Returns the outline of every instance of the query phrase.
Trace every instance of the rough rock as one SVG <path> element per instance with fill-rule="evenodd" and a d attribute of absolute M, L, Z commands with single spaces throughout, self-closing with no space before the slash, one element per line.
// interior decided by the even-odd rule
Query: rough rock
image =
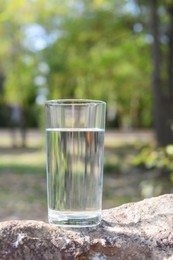
<path fill-rule="evenodd" d="M 103 211 L 102 220 L 99 226 L 93 228 L 69 229 L 55 228 L 46 223 L 32 220 L 24 221 L 8 221 L 0 223 L 0 259 L 11 260 L 53 260 L 69 260 L 78 259 L 83 260 L 87 259 L 92 260 L 109 260 L 124 259 L 129 260 L 151 260 L 149 259 L 160 260 L 173 259 L 173 195 L 169 194 L 149 199 L 134 203 L 125 204 L 119 207 Z"/>

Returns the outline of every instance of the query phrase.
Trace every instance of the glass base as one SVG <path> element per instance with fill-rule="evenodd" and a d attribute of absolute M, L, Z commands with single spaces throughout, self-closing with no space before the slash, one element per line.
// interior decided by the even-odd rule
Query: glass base
<path fill-rule="evenodd" d="M 54 226 L 65 227 L 74 228 L 93 227 L 99 224 L 101 219 L 101 214 L 99 210 L 99 212 L 89 213 L 84 212 L 80 213 L 81 212 L 69 213 L 64 213 L 57 211 L 53 210 L 49 210 L 48 217 L 49 224 L 53 225 Z"/>

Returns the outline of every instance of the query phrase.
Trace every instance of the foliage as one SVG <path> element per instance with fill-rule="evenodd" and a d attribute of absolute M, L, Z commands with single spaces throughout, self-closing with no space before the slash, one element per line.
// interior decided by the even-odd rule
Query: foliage
<path fill-rule="evenodd" d="M 1 25 L 0 34 L 1 39 L 0 46 L 0 74 L 5 75 L 3 102 L 7 104 L 18 104 L 27 109 L 35 106 L 36 102 L 43 103 L 46 98 L 83 98 L 102 99 L 108 102 L 107 108 L 113 107 L 120 120 L 120 126 L 125 127 L 150 127 L 152 123 L 151 73 L 152 69 L 150 57 L 150 51 L 151 43 L 147 40 L 148 32 L 146 29 L 146 17 L 148 17 L 148 12 L 145 8 L 145 15 L 142 16 L 143 12 L 135 6 L 132 1 L 113 1 L 103 0 L 85 1 L 79 0 L 75 1 L 65 0 L 67 1 L 53 0 L 50 1 L 42 0 L 31 1 L 21 0 L 6 1 L 0 0 L 0 5 L 1 9 L 0 18 Z M 167 21 L 167 14 L 165 13 L 162 20 Z M 146 1 L 143 1 L 143 5 L 147 5 Z M 135 11 L 131 11 L 132 5 Z"/>
<path fill-rule="evenodd" d="M 148 146 L 141 149 L 140 153 L 136 156 L 133 162 L 135 166 L 142 166 L 146 168 L 147 169 L 158 169 L 160 172 L 165 173 L 173 173 L 173 145 L 169 145 L 165 147 L 164 148 L 152 146 Z"/>
<path fill-rule="evenodd" d="M 112 11 L 111 6 L 107 3 L 106 8 L 98 8 L 91 10 L 86 10 L 80 17 L 69 16 L 64 18 L 59 28 L 60 34 L 59 40 L 44 50 L 44 58 L 50 67 L 50 72 L 48 76 L 48 84 L 50 87 L 49 98 L 62 98 L 66 97 L 102 99 L 107 100 L 109 109 L 109 104 L 113 104 L 120 118 L 120 125 L 128 128 L 128 124 L 135 126 L 149 126 L 151 123 L 151 104 L 150 81 L 150 75 L 151 67 L 149 61 L 149 46 L 145 42 L 144 35 L 138 35 L 133 32 L 133 26 L 136 21 L 134 17 L 128 13 L 123 12 L 119 14 Z M 145 77 L 145 81 L 140 80 Z M 139 55 L 142 51 L 143 56 Z M 121 3 L 122 8 L 124 3 Z"/>
<path fill-rule="evenodd" d="M 48 2 L 44 0 L 35 1 L 15 0 L 13 2 L 0 0 L 1 12 L 0 18 L 1 24 L 0 36 L 2 40 L 0 44 L 0 59 L 1 57 L 0 71 L 5 77 L 4 102 L 10 104 L 17 104 L 27 108 L 34 105 L 38 97 L 45 96 L 48 98 L 84 98 L 103 99 L 113 106 L 120 118 L 120 124 L 125 127 L 129 125 L 136 126 L 149 126 L 151 123 L 151 109 L 150 76 L 151 67 L 149 61 L 149 46 L 145 41 L 144 34 L 138 34 L 133 31 L 133 27 L 138 19 L 125 9 L 126 1 L 91 1 L 52 1 Z M 46 71 L 40 70 L 40 64 L 44 63 L 47 67 Z M 42 83 L 39 82 L 38 78 L 42 78 Z M 145 81 L 141 80 L 145 76 Z M 145 90 L 146 95 L 142 95 Z M 139 55 L 142 51 L 143 56 Z"/>

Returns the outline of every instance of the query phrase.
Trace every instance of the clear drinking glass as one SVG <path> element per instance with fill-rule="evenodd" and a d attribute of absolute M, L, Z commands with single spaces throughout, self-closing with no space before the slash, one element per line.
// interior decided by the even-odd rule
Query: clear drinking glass
<path fill-rule="evenodd" d="M 75 99 L 66 99 L 64 100 L 50 100 L 46 102 L 46 133 L 47 155 L 47 183 L 48 205 L 48 215 L 49 223 L 54 225 L 61 226 L 78 227 L 95 226 L 100 222 L 102 205 L 103 164 L 104 158 L 104 140 L 106 103 L 102 101 Z"/>

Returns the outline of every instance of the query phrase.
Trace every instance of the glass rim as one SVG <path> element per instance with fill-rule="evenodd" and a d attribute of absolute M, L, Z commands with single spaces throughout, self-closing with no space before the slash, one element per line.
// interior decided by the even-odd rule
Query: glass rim
<path fill-rule="evenodd" d="M 45 103 L 46 106 L 63 106 L 76 105 L 80 106 L 79 105 L 83 106 L 84 105 L 106 105 L 106 102 L 104 101 L 99 100 L 85 99 L 56 99 L 58 100 L 55 99 L 51 100 L 47 100 Z"/>

